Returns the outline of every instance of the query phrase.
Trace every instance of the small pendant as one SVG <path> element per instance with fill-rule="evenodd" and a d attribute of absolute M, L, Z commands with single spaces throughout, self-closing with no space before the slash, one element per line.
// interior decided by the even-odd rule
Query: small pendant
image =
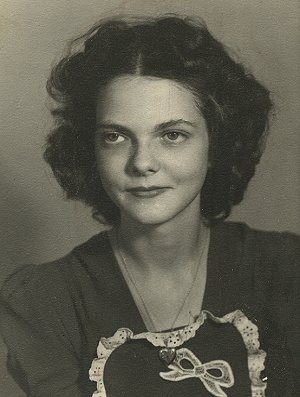
<path fill-rule="evenodd" d="M 159 351 L 159 357 L 162 361 L 168 365 L 172 363 L 175 358 L 176 354 L 176 350 L 173 348 L 169 348 L 165 347 L 167 348 L 161 348 Z"/>

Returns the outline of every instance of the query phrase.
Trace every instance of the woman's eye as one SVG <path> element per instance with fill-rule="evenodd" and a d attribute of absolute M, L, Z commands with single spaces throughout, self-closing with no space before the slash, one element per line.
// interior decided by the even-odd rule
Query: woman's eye
<path fill-rule="evenodd" d="M 114 132 L 107 132 L 103 134 L 105 142 L 108 143 L 119 143 L 124 141 L 125 139 L 126 138 L 118 133 Z"/>
<path fill-rule="evenodd" d="M 168 142 L 173 142 L 178 143 L 183 142 L 186 138 L 186 136 L 182 133 L 175 131 L 172 131 L 168 132 L 163 135 L 163 139 Z"/>

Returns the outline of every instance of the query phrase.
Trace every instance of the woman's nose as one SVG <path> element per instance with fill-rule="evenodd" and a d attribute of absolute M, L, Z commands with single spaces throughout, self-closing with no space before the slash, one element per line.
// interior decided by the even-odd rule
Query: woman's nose
<path fill-rule="evenodd" d="M 157 154 L 154 149 L 149 143 L 145 143 L 141 144 L 137 144 L 133 146 L 132 154 L 128 165 L 129 169 L 132 173 L 141 175 L 146 176 L 155 173 L 159 170 L 159 163 L 157 158 Z"/>

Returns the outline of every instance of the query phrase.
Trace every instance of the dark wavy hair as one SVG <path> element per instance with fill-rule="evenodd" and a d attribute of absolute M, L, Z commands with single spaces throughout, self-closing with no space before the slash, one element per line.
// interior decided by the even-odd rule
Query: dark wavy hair
<path fill-rule="evenodd" d="M 224 219 L 230 214 L 232 206 L 241 202 L 248 183 L 254 174 L 262 153 L 268 128 L 268 117 L 272 104 L 269 93 L 242 65 L 236 62 L 230 57 L 222 44 L 212 36 L 202 21 L 175 15 L 166 15 L 158 18 L 114 18 L 101 21 L 84 35 L 73 41 L 68 53 L 53 69 L 47 83 L 48 93 L 59 105 L 51 112 L 56 120 L 55 127 L 48 137 L 44 158 L 50 165 L 56 178 L 66 194 L 66 198 L 80 200 L 92 207 L 94 212 L 108 223 L 115 224 L 119 222 L 119 210 L 106 194 L 97 171 L 94 144 L 96 97 L 101 87 L 115 77 L 126 74 L 149 76 L 174 80 L 190 89 L 199 101 L 199 109 L 206 121 L 209 135 L 209 169 L 201 193 L 201 208 L 204 219 L 211 225 Z"/>

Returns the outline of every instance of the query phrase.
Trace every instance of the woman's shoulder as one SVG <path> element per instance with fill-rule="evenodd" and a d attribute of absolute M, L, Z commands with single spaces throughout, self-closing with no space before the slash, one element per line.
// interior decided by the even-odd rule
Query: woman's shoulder
<path fill-rule="evenodd" d="M 267 230 L 250 227 L 247 223 L 241 222 L 226 221 L 216 225 L 216 227 L 221 229 L 222 233 L 226 232 L 240 237 L 241 240 L 244 240 L 250 237 L 258 239 L 262 239 L 270 242 L 282 240 L 288 240 L 296 242 L 298 244 L 300 244 L 300 237 L 298 234 L 288 231 L 283 231 Z"/>
<path fill-rule="evenodd" d="M 286 330 L 284 332 L 293 334 L 290 339 L 295 347 L 295 340 L 299 338 L 300 321 L 299 315 L 300 295 L 300 237 L 293 233 L 287 232 L 265 231 L 254 229 L 242 223 L 225 222 L 217 227 L 212 234 L 214 238 L 222 240 L 218 256 L 228 258 L 224 261 L 220 260 L 221 266 L 220 274 L 224 277 L 224 273 L 229 274 L 228 285 L 232 284 L 234 288 L 228 288 L 231 301 L 233 305 L 240 300 L 244 302 L 243 310 L 250 310 L 249 315 L 255 313 L 254 318 L 268 318 L 277 328 Z M 232 281 L 230 277 L 237 277 Z M 230 255 L 225 251 L 231 251 Z"/>
<path fill-rule="evenodd" d="M 20 266 L 9 275 L 5 280 L 1 288 L 1 300 L 8 302 L 15 300 L 21 301 L 27 299 L 31 296 L 35 299 L 44 295 L 46 300 L 51 295 L 55 297 L 61 294 L 65 294 L 67 289 L 72 288 L 72 284 L 76 284 L 76 280 L 85 277 L 89 274 L 89 268 L 96 264 L 101 267 L 101 263 L 109 256 L 109 245 L 106 233 L 99 233 L 83 243 L 77 246 L 70 252 L 62 257 L 52 261 L 38 264 L 28 264 Z"/>
<path fill-rule="evenodd" d="M 219 228 L 217 234 L 222 235 L 225 239 L 227 244 L 236 244 L 246 255 L 252 253 L 256 258 L 258 257 L 262 260 L 267 260 L 267 262 L 271 262 L 275 265 L 277 263 L 284 263 L 295 264 L 299 269 L 300 261 L 300 236 L 294 233 L 286 231 L 270 231 L 260 230 L 250 227 L 246 223 L 230 222 L 224 222 L 216 228 Z"/>
<path fill-rule="evenodd" d="M 80 357 L 81 352 L 82 332 L 81 324 L 86 321 L 87 313 L 95 313 L 98 306 L 101 311 L 101 296 L 106 292 L 103 292 L 105 283 L 99 270 L 100 275 L 97 281 L 93 273 L 95 269 L 101 269 L 101 255 L 108 259 L 108 246 L 106 236 L 101 234 L 90 239 L 86 242 L 76 247 L 68 254 L 56 260 L 45 263 L 24 265 L 10 275 L 2 285 L 0 296 L 0 331 L 7 345 L 11 355 L 16 357 L 30 367 L 32 361 L 28 357 L 34 353 L 42 351 L 45 356 L 53 355 L 69 357 L 71 351 L 72 357 L 68 361 L 64 369 L 69 368 L 69 364 L 76 356 Z M 53 370 L 63 366 L 62 361 L 57 364 L 54 358 Z M 24 351 L 21 350 L 18 346 L 24 346 Z M 100 290 L 100 295 L 95 294 Z"/>
<path fill-rule="evenodd" d="M 287 305 L 296 308 L 296 301 L 300 304 L 299 300 L 300 282 L 300 237 L 292 232 L 265 231 L 254 229 L 242 223 L 225 222 L 216 233 L 222 235 L 225 242 L 222 249 L 225 250 L 227 245 L 234 253 L 236 271 L 239 275 L 242 285 L 249 285 L 252 293 L 260 297 L 261 303 L 274 308 L 279 305 L 283 307 Z M 233 261 L 229 266 L 233 266 Z"/>
<path fill-rule="evenodd" d="M 299 294 L 296 290 L 300 290 L 300 236 L 290 232 L 268 231 L 258 230 L 250 227 L 244 223 L 225 222 L 215 227 L 212 231 L 212 244 L 216 252 L 214 256 L 218 265 L 218 270 L 222 275 L 225 271 L 229 274 L 235 274 L 241 285 L 248 285 L 253 294 L 259 295 L 262 299 L 267 300 L 277 299 L 281 300 L 288 299 L 294 299 Z"/>

